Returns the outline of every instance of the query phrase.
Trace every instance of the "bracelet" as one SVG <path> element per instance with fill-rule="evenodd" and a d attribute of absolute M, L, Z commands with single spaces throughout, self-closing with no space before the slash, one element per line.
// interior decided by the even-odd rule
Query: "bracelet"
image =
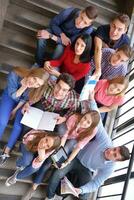
<path fill-rule="evenodd" d="M 49 33 L 49 38 L 52 39 L 53 35 L 52 33 Z"/>

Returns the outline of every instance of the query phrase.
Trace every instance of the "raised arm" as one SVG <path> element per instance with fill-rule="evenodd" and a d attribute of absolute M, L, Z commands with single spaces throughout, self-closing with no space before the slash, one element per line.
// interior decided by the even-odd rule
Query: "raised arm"
<path fill-rule="evenodd" d="M 95 48 L 94 57 L 95 67 L 95 71 L 93 75 L 94 75 L 99 78 L 101 75 L 101 66 L 102 52 L 101 53 L 102 47 L 102 40 L 96 36 L 95 36 L 94 40 Z"/>

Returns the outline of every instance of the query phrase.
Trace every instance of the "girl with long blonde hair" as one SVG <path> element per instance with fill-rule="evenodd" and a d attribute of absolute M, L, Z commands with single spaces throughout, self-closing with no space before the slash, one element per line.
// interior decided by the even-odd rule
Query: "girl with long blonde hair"
<path fill-rule="evenodd" d="M 28 69 L 20 67 L 14 67 L 12 72 L 8 75 L 7 82 L 7 86 L 4 90 L 1 98 L 0 107 L 0 138 L 1 138 L 7 125 L 9 120 L 14 118 L 15 116 L 13 128 L 10 136 L 8 140 L 8 143 L 0 156 L 0 165 L 4 164 L 4 163 L 7 159 L 11 150 L 15 144 L 20 135 L 22 127 L 23 126 L 19 123 L 22 117 L 21 111 L 20 109 L 27 100 L 29 100 L 33 102 L 37 102 L 41 97 L 46 86 L 49 75 L 47 72 L 42 69 L 34 68 Z"/>

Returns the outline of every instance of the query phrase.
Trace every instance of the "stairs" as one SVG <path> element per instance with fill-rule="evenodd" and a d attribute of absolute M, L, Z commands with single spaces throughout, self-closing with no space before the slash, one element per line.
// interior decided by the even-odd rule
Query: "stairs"
<path fill-rule="evenodd" d="M 96 20 L 94 24 L 95 28 L 101 24 L 105 24 L 109 23 L 110 19 L 117 13 L 116 5 L 113 0 L 68 0 L 54 0 L 17 0 L 6 0 L 8 4 L 5 16 L 4 18 L 2 30 L 0 32 L 0 89 L 5 88 L 6 84 L 6 80 L 7 74 L 11 71 L 13 66 L 19 66 L 30 67 L 34 62 L 34 57 L 36 46 L 36 34 L 37 30 L 46 28 L 48 26 L 50 19 L 60 12 L 63 9 L 69 7 L 75 7 L 82 8 L 87 6 L 92 5 L 96 6 L 99 10 L 99 16 Z M 25 180 L 23 180 L 12 186 L 7 188 L 4 183 L 5 183 L 6 178 L 12 174 L 15 168 L 15 162 L 18 151 L 13 151 L 12 155 L 8 162 L 5 166 L 0 167 L 0 200 L 20 200 L 21 198 L 26 192 L 31 185 L 32 181 L 31 177 Z M 34 195 L 33 200 L 39 200 L 44 198 L 45 194 L 44 184 L 39 187 Z M 2 142 L 0 144 L 0 149 L 2 149 L 3 145 L 8 138 L 12 125 L 8 126 L 5 134 L 4 134 Z"/>

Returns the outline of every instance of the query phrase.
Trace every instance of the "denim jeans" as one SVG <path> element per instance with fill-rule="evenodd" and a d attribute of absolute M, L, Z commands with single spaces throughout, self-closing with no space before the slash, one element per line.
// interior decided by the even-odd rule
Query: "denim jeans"
<path fill-rule="evenodd" d="M 54 171 L 49 180 L 47 191 L 47 197 L 49 198 L 53 198 L 55 194 L 57 188 L 59 184 L 61 179 L 67 174 L 72 171 L 76 171 L 75 172 L 77 175 L 78 176 L 77 183 L 73 183 L 75 187 L 79 187 L 91 181 L 92 177 L 92 172 L 91 172 L 81 164 L 79 160 L 76 157 L 71 163 L 64 168 L 62 169 L 58 169 L 54 170 Z M 89 194 L 85 193 L 87 194 L 79 195 L 79 199 L 83 200 L 87 200 L 89 195 Z"/>
<path fill-rule="evenodd" d="M 34 159 L 35 155 L 34 153 L 27 150 L 25 144 L 21 143 L 20 146 L 20 152 L 23 154 L 17 159 L 16 164 L 17 167 L 26 167 L 31 164 L 32 160 Z"/>
<path fill-rule="evenodd" d="M 8 124 L 10 117 L 11 111 L 15 108 L 18 103 L 14 100 L 8 95 L 7 90 L 5 90 L 2 95 L 0 105 L 0 139 L 1 139 L 6 127 Z M 19 109 L 16 114 L 14 122 L 13 129 L 12 129 L 10 137 L 9 136 L 7 147 L 9 147 L 11 150 L 15 144 L 21 133 L 22 128 L 22 124 L 20 123 L 22 116 L 21 109 Z"/>
<path fill-rule="evenodd" d="M 36 61 L 40 67 L 43 67 L 44 61 L 45 60 L 52 60 L 57 59 L 62 55 L 64 50 L 64 46 L 61 44 L 57 43 L 54 41 L 50 39 L 46 39 L 40 38 L 42 39 L 38 39 L 37 42 L 37 46 L 35 58 Z M 48 52 L 51 50 L 47 50 L 50 49 L 50 44 L 50 42 L 52 47 L 51 48 L 52 49 L 51 52 Z M 51 33 L 53 32 L 50 29 L 46 29 Z"/>

